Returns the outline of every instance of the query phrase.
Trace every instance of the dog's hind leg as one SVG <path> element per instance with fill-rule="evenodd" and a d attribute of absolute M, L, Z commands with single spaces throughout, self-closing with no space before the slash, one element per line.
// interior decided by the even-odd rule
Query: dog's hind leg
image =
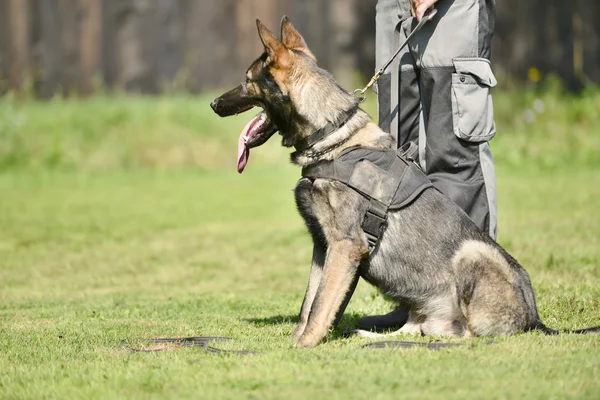
<path fill-rule="evenodd" d="M 455 288 L 452 286 L 445 290 L 445 294 L 432 298 L 427 298 L 421 306 L 420 312 L 427 316 L 421 325 L 422 335 L 458 337 L 463 337 L 467 330 L 466 318 L 460 308 Z"/>
<path fill-rule="evenodd" d="M 294 330 L 291 336 L 298 338 L 302 335 L 307 325 L 312 305 L 318 288 L 320 284 L 325 260 L 325 253 L 324 246 L 316 241 L 315 243 L 313 253 L 311 269 L 308 284 L 303 302 L 301 308 L 298 324 Z"/>
<path fill-rule="evenodd" d="M 387 334 L 379 334 L 367 331 L 354 331 L 359 337 L 379 338 L 399 335 L 404 334 L 412 334 L 460 337 L 464 336 L 466 332 L 465 319 L 460 310 L 456 301 L 456 296 L 454 292 L 450 291 L 445 295 L 428 299 L 416 309 L 411 309 L 409 313 L 409 318 L 405 325 L 397 331 Z"/>
<path fill-rule="evenodd" d="M 408 310 L 400 305 L 392 311 L 386 314 L 380 315 L 366 316 L 360 319 L 357 323 L 355 329 L 360 330 L 379 332 L 388 331 L 395 328 L 397 330 L 404 326 L 408 320 L 409 314 Z"/>
<path fill-rule="evenodd" d="M 428 318 L 421 326 L 421 330 L 423 335 L 432 336 L 442 336 L 457 337 L 470 336 L 470 333 L 463 324 L 456 319 L 442 319 Z"/>
<path fill-rule="evenodd" d="M 327 333 L 334 320 L 336 315 L 353 283 L 361 260 L 367 250 L 363 248 L 350 239 L 344 239 L 330 244 L 327 250 L 326 261 L 322 273 L 321 280 L 314 298 L 305 330 L 298 340 L 297 345 L 303 347 L 315 347 Z"/>
<path fill-rule="evenodd" d="M 475 336 L 487 336 L 508 335 L 523 331 L 533 326 L 539 321 L 532 288 L 527 273 L 517 264 L 511 265 L 499 250 L 488 244 L 476 241 L 468 241 L 463 244 L 453 260 L 455 270 L 459 278 L 457 288 L 460 307 L 465 317 L 468 330 Z"/>
<path fill-rule="evenodd" d="M 380 338 L 391 337 L 401 335 L 406 335 L 439 336 L 462 337 L 471 335 L 469 331 L 460 323 L 456 320 L 428 318 L 423 322 L 407 322 L 400 330 L 385 334 L 361 330 L 352 331 L 359 337 L 376 338 Z"/>
<path fill-rule="evenodd" d="M 422 333 L 421 325 L 425 320 L 425 318 L 412 312 L 409 312 L 409 317 L 407 322 L 399 329 L 395 331 L 387 333 L 379 333 L 360 329 L 356 329 L 349 332 L 359 337 L 376 338 L 380 338 L 391 337 L 399 335 L 404 335 L 409 334 L 414 335 L 416 334 L 421 335 Z"/>

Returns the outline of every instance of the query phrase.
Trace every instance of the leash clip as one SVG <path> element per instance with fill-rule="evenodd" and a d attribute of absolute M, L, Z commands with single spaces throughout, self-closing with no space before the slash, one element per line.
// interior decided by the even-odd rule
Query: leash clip
<path fill-rule="evenodd" d="M 409 43 L 409 41 L 422 27 L 433 15 L 431 9 L 430 9 L 428 14 L 424 15 L 421 20 L 408 36 L 407 36 L 405 40 L 391 57 L 377 72 L 371 79 L 367 85 L 362 89 L 357 89 L 353 91 L 353 95 L 359 100 L 359 103 L 362 103 L 366 98 L 366 91 L 381 77 L 384 72 L 392 62 L 398 55 L 402 49 Z"/>
<path fill-rule="evenodd" d="M 380 78 L 384 71 L 383 69 L 380 69 L 371 79 L 367 85 L 362 89 L 357 89 L 353 91 L 353 95 L 358 98 L 360 104 L 361 103 L 366 99 L 366 91 Z"/>
<path fill-rule="evenodd" d="M 364 89 L 356 89 L 353 91 L 353 95 L 357 98 L 359 103 L 362 103 L 366 98 L 366 92 L 367 88 L 362 88 Z"/>

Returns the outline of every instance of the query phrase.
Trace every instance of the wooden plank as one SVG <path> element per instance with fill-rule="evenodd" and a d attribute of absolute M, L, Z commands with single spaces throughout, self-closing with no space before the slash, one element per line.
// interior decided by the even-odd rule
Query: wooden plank
<path fill-rule="evenodd" d="M 597 1 L 591 0 L 581 0 L 577 2 L 578 12 L 582 19 L 583 51 L 583 71 L 585 79 L 585 83 L 600 82 L 600 6 Z"/>
<path fill-rule="evenodd" d="M 349 43 L 342 45 L 348 47 L 348 51 L 354 52 L 355 56 L 354 62 L 357 64 L 351 66 L 347 66 L 360 71 L 364 84 L 370 79 L 376 68 L 381 68 L 375 65 L 375 28 L 376 6 L 377 0 L 355 0 L 354 19 L 358 22 L 351 32 L 352 38 Z"/>
<path fill-rule="evenodd" d="M 63 93 L 66 94 L 76 93 L 80 91 L 81 76 L 82 75 L 80 45 L 81 31 L 81 3 L 70 0 L 59 0 L 58 7 L 58 14 L 60 37 L 60 82 Z"/>
<path fill-rule="evenodd" d="M 113 4 L 111 19 L 114 18 L 114 26 L 115 34 L 114 47 L 116 62 L 116 83 L 119 88 L 137 91 L 142 91 L 147 67 L 144 63 L 142 51 L 141 36 L 141 19 L 140 10 L 135 1 L 131 0 L 124 0 Z"/>
<path fill-rule="evenodd" d="M 28 74 L 29 66 L 28 60 L 29 58 L 29 31 L 28 4 L 27 0 L 9 0 L 8 4 L 9 46 L 9 60 L 10 65 L 9 74 L 9 84 L 12 89 L 18 92 L 22 91 L 25 80 Z"/>
<path fill-rule="evenodd" d="M 30 27 L 29 32 L 29 41 L 28 46 L 30 50 L 29 53 L 29 62 L 31 74 L 30 75 L 32 83 L 32 94 L 39 95 L 43 81 L 43 68 L 42 49 L 41 14 L 40 5 L 38 0 L 27 0 L 29 3 L 29 23 Z"/>
<path fill-rule="evenodd" d="M 309 18 L 308 3 L 305 1 L 300 2 L 295 0 L 290 6 L 291 11 L 291 15 L 289 16 L 297 30 L 302 34 L 310 48 L 312 43 L 309 43 L 310 40 L 309 35 Z"/>
<path fill-rule="evenodd" d="M 8 77 L 10 69 L 9 57 L 10 51 L 8 16 L 8 3 L 5 1 L 0 1 L 0 94 L 3 94 L 8 88 Z"/>
<path fill-rule="evenodd" d="M 140 46 L 140 59 L 142 68 L 137 79 L 136 89 L 144 93 L 152 94 L 160 91 L 159 77 L 158 75 L 159 55 L 158 48 L 159 36 L 163 34 L 164 21 L 159 20 L 160 4 L 171 3 L 161 0 L 145 0 L 144 2 L 136 1 L 134 3 L 135 14 L 138 24 L 136 33 L 138 46 Z"/>
<path fill-rule="evenodd" d="M 158 8 L 156 26 L 157 35 L 156 40 L 157 74 L 158 84 L 160 89 L 165 89 L 174 88 L 178 84 L 176 81 L 183 64 L 184 14 L 184 5 L 182 0 L 176 0 L 167 2 L 161 1 L 157 4 Z"/>
<path fill-rule="evenodd" d="M 157 25 L 158 8 L 163 1 L 159 0 L 136 1 L 132 0 L 102 1 L 101 14 L 101 25 L 102 37 L 100 45 L 101 50 L 100 65 L 104 84 L 111 88 L 147 93 L 157 93 L 159 89 L 157 74 L 157 38 L 162 32 L 161 27 Z"/>
<path fill-rule="evenodd" d="M 202 82 L 206 79 L 203 75 L 203 59 L 206 59 L 210 53 L 210 44 L 202 40 L 204 28 L 203 25 L 209 23 L 209 19 L 214 13 L 213 7 L 215 1 L 208 1 L 203 4 L 194 0 L 187 0 L 184 4 L 185 16 L 184 21 L 185 25 L 184 34 L 184 63 L 183 72 L 185 76 L 186 88 L 192 92 L 199 92 L 202 88 Z M 211 61 L 205 60 L 206 64 Z"/>
<path fill-rule="evenodd" d="M 328 36 L 332 36 L 330 40 L 328 52 L 331 60 L 335 60 L 330 64 L 330 70 L 343 87 L 349 89 L 356 82 L 353 82 L 357 65 L 357 57 L 361 56 L 360 51 L 362 46 L 357 46 L 364 38 L 355 34 L 361 32 L 361 23 L 366 22 L 364 16 L 372 15 L 373 23 L 375 18 L 374 9 L 374 5 L 370 1 L 362 0 L 331 0 L 331 7 L 330 20 L 327 24 L 329 28 L 324 31 Z M 365 9 L 366 13 L 359 19 L 356 10 L 359 6 Z M 366 9 L 372 5 L 373 9 L 371 13 Z M 371 45 L 374 49 L 374 41 Z M 369 71 L 370 75 L 374 72 Z"/>
<path fill-rule="evenodd" d="M 308 27 L 304 36 L 308 45 L 318 60 L 321 67 L 330 70 L 330 39 L 331 33 L 329 23 L 329 12 L 330 6 L 329 2 L 324 2 L 320 0 L 307 0 L 308 22 Z"/>
<path fill-rule="evenodd" d="M 81 27 L 80 47 L 79 51 L 81 56 L 81 90 L 83 94 L 90 94 L 94 88 L 94 77 L 98 75 L 100 68 L 99 62 L 100 58 L 101 40 L 102 6 L 101 0 L 79 0 L 82 14 Z"/>
<path fill-rule="evenodd" d="M 264 15 L 259 17 L 255 9 L 256 1 L 251 0 L 247 0 L 236 3 L 235 12 L 236 39 L 235 50 L 235 59 L 238 66 L 245 68 L 262 53 L 263 49 L 257 32 L 256 19 L 260 19 L 264 24 L 269 22 L 264 20 Z"/>
<path fill-rule="evenodd" d="M 272 0 L 260 1 L 262 0 L 245 0 L 237 3 L 235 9 L 236 42 L 235 43 L 236 59 L 238 63 L 239 69 L 244 70 L 263 52 L 263 47 L 257 32 L 256 19 L 258 19 L 270 29 L 276 36 L 280 36 L 280 21 L 282 16 L 279 4 Z"/>
<path fill-rule="evenodd" d="M 557 10 L 556 16 L 557 20 L 557 45 L 559 50 L 557 54 L 560 55 L 555 60 L 555 65 L 556 71 L 560 74 L 568 89 L 575 91 L 579 89 L 580 84 L 575 76 L 574 63 L 574 41 L 573 18 L 573 5 L 571 0 L 556 0 Z"/>
<path fill-rule="evenodd" d="M 42 80 L 40 93 L 43 98 L 50 98 L 60 89 L 61 83 L 62 55 L 61 57 L 61 33 L 59 15 L 60 17 L 58 0 L 38 0 L 38 5 L 40 8 L 41 22 L 41 36 Z"/>
<path fill-rule="evenodd" d="M 115 2 L 113 1 L 103 1 L 101 13 L 102 13 L 102 25 L 101 29 L 102 33 L 101 46 L 101 66 L 102 82 L 106 88 L 112 88 L 117 84 L 118 76 L 118 62 L 115 49 L 116 47 L 116 33 Z"/>
<path fill-rule="evenodd" d="M 245 71 L 236 60 L 236 33 L 238 29 L 235 22 L 236 0 L 207 0 L 201 3 L 192 0 L 186 3 L 185 66 L 188 76 L 188 85 L 191 91 L 197 91 L 231 86 L 232 82 L 239 82 Z"/>

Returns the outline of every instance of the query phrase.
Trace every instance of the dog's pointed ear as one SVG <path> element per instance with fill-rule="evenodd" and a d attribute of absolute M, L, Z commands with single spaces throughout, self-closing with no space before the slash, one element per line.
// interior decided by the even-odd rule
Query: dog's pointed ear
<path fill-rule="evenodd" d="M 280 64 L 284 64 L 287 59 L 288 55 L 288 50 L 284 44 L 279 40 L 277 38 L 259 19 L 256 20 L 259 36 L 270 59 L 275 63 Z"/>
<path fill-rule="evenodd" d="M 300 51 L 308 55 L 316 63 L 316 59 L 312 52 L 309 50 L 307 45 L 304 39 L 301 35 L 296 29 L 286 15 L 281 20 L 281 37 L 284 45 L 289 49 Z"/>

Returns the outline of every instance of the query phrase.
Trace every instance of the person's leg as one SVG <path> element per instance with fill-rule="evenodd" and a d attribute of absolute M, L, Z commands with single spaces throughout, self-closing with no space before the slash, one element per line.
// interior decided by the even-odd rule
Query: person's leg
<path fill-rule="evenodd" d="M 423 116 L 421 129 L 424 133 L 425 141 L 421 135 L 420 146 L 425 156 L 421 161 L 421 165 L 436 187 L 463 209 L 477 225 L 495 239 L 496 235 L 496 199 L 494 166 L 488 141 L 495 135 L 490 89 L 496 82 L 489 65 L 490 43 L 494 28 L 494 0 L 443 0 L 435 4 L 438 12 L 432 21 L 427 23 L 410 44 L 419 72 Z M 402 27 L 408 31 L 412 27 L 406 24 Z"/>
<path fill-rule="evenodd" d="M 420 105 L 420 97 L 417 72 L 414 60 L 407 46 L 395 59 L 376 84 L 378 98 L 379 120 L 379 127 L 395 137 L 398 148 L 410 140 L 418 144 L 418 137 Z M 410 18 L 410 9 L 408 0 L 379 0 L 377 4 L 376 25 L 376 70 L 385 64 L 400 45 L 406 38 L 402 25 Z"/>
<path fill-rule="evenodd" d="M 418 82 L 418 73 L 416 69 L 415 62 L 407 46 L 391 64 L 389 70 L 384 73 L 377 84 L 379 123 L 380 128 L 394 136 L 398 148 L 410 140 L 418 144 L 419 134 L 420 97 Z M 406 37 L 405 32 L 402 28 L 403 23 L 410 19 L 410 9 L 408 0 L 379 0 L 377 4 L 376 25 L 376 70 L 387 62 Z M 358 330 L 370 331 L 375 330 L 380 331 L 392 329 L 396 330 L 402 327 L 408 319 L 408 311 L 404 308 L 399 307 L 387 314 L 363 317 L 359 320 L 356 326 Z"/>
<path fill-rule="evenodd" d="M 410 45 L 412 57 L 404 52 L 400 56 L 399 64 L 389 77 L 389 92 L 379 90 L 380 127 L 396 136 L 399 146 L 410 140 L 419 144 L 420 164 L 437 188 L 461 207 L 477 225 L 495 239 L 497 222 L 495 175 L 493 160 L 488 142 L 495 134 L 490 88 L 496 84 L 489 65 L 490 44 L 494 29 L 495 0 L 445 0 L 437 3 L 438 15 L 425 26 Z M 390 45 L 389 34 L 394 34 L 396 47 L 417 23 L 413 20 L 402 18 L 401 28 L 392 30 L 385 23 L 391 19 L 388 9 L 378 8 L 377 47 Z M 408 311 L 399 307 L 385 315 L 364 317 L 356 324 L 359 330 L 382 330 L 401 327 L 406 321 Z M 378 66 L 387 60 L 393 51 L 386 48 L 377 59 Z M 400 11 L 409 4 L 407 0 L 399 0 Z M 398 104 L 397 109 L 388 105 Z M 392 78 L 398 76 L 397 84 Z"/>

